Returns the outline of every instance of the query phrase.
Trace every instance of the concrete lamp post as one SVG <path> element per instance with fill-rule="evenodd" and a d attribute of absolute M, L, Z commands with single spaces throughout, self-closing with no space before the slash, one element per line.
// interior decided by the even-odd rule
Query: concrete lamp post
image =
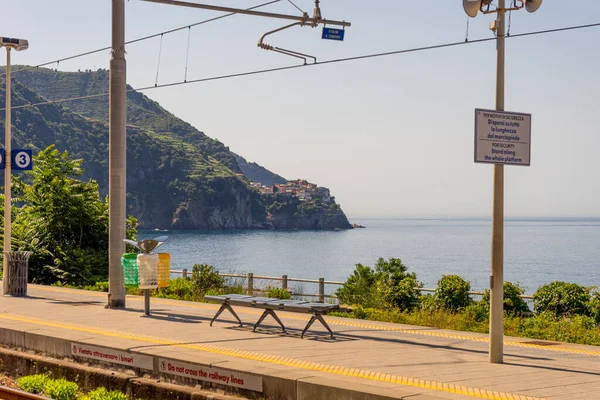
<path fill-rule="evenodd" d="M 11 50 L 22 51 L 28 49 L 28 40 L 4 37 L 0 37 L 0 47 L 5 47 L 7 52 L 6 77 L 6 91 L 5 96 L 6 100 L 5 113 L 6 111 L 5 124 L 5 151 L 4 155 L 5 167 L 5 179 L 4 192 L 5 196 L 4 203 L 4 246 L 3 269 L 4 274 L 3 279 L 3 294 L 7 295 L 10 270 L 8 269 L 7 255 L 11 250 L 11 160 L 11 68 Z"/>

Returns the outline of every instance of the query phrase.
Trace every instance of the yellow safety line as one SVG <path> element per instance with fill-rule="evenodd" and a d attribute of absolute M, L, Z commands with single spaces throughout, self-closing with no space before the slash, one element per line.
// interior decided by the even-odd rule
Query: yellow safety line
<path fill-rule="evenodd" d="M 484 389 L 408 377 L 379 373 L 347 367 L 338 366 L 302 360 L 256 352 L 232 349 L 221 346 L 183 343 L 169 339 L 121 331 L 105 330 L 99 328 L 40 320 L 16 315 L 0 314 L 0 318 L 15 321 L 56 328 L 89 333 L 118 338 L 135 340 L 148 343 L 166 345 L 210 353 L 246 359 L 308 370 L 330 373 L 350 377 L 356 377 L 365 380 L 387 382 L 412 387 L 492 400 L 543 400 L 545 399 L 516 394 L 500 392 Z"/>
<path fill-rule="evenodd" d="M 358 323 L 351 320 L 345 321 L 338 319 L 325 318 L 329 324 L 348 327 L 381 331 L 395 332 L 414 335 L 428 336 L 485 343 L 490 342 L 488 337 L 442 332 L 438 330 L 409 329 L 370 323 Z M 589 350 L 565 347 L 560 345 L 545 346 L 517 341 L 504 341 L 504 345 L 509 346 L 572 354 L 578 354 L 590 356 L 600 357 L 600 351 Z M 190 304 L 181 305 L 174 303 L 175 300 L 152 298 L 152 303 L 165 304 L 175 306 L 215 310 L 219 308 L 216 304 L 189 302 Z M 38 287 L 34 289 L 69 293 L 73 293 L 73 289 L 68 289 L 56 287 Z M 304 321 L 309 321 L 308 317 L 300 316 L 280 315 L 280 318 L 291 320 Z M 262 311 L 255 311 L 244 307 L 239 313 L 250 315 L 262 315 Z M 105 297 L 107 293 L 89 291 L 87 294 Z M 134 300 L 139 301 L 144 300 L 140 296 L 128 295 L 127 297 Z"/>

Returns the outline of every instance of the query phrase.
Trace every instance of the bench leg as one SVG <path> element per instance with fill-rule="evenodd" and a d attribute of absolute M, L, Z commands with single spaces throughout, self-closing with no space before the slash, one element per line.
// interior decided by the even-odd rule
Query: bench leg
<path fill-rule="evenodd" d="M 213 323 L 224 310 L 228 310 L 237 320 L 239 323 L 240 327 L 243 327 L 242 323 L 240 319 L 229 304 L 225 303 L 224 302 L 213 318 L 210 323 L 211 327 Z"/>
<path fill-rule="evenodd" d="M 278 322 L 282 329 L 284 333 L 286 332 L 285 328 L 283 324 L 279 318 L 273 310 L 268 310 L 268 309 L 263 312 L 263 313 L 256 324 L 254 326 L 253 331 L 257 330 L 256 329 L 268 315 L 272 316 L 275 321 Z"/>
<path fill-rule="evenodd" d="M 329 332 L 331 336 L 331 338 L 335 338 L 332 331 L 326 322 L 320 314 L 314 314 L 311 318 L 301 334 L 301 338 L 304 338 L 303 337 L 313 323 L 318 320 Z"/>

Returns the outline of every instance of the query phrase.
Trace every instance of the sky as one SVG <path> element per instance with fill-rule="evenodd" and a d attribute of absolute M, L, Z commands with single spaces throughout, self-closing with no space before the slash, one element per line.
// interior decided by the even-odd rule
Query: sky
<path fill-rule="evenodd" d="M 489 217 L 492 209 L 493 166 L 473 163 L 474 108 L 495 108 L 495 42 L 488 42 L 296 69 L 285 71 L 150 90 L 143 92 L 171 112 L 245 157 L 287 178 L 302 178 L 329 188 L 349 217 Z M 531 167 L 505 167 L 505 210 L 507 217 L 600 216 L 600 123 L 600 50 L 600 26 L 586 29 L 507 39 L 505 110 L 532 114 Z M 266 43 L 312 55 L 320 61 L 466 40 L 467 19 L 459 1 L 357 0 L 320 0 L 324 19 L 351 21 L 343 42 L 321 40 L 321 28 L 295 27 L 268 37 Z M 0 1 L 4 15 L 0 35 L 29 39 L 30 50 L 13 54 L 12 63 L 34 65 L 110 45 L 111 0 Z M 295 58 L 259 49 L 256 45 L 261 34 L 290 23 L 280 20 L 237 15 L 190 29 L 188 80 L 303 63 Z M 127 81 L 135 88 L 184 81 L 188 30 L 163 36 L 159 63 L 160 37 L 127 46 Z M 126 41 L 218 16 L 222 13 L 131 0 L 126 2 Z M 600 22 L 600 1 L 584 0 L 576 2 L 545 1 L 537 13 L 512 12 L 511 34 Z M 63 71 L 108 68 L 109 51 L 51 65 Z M 469 40 L 494 37 L 488 27 L 494 16 L 481 15 L 469 21 Z M 261 4 L 260 0 L 212 0 L 210 4 L 246 8 Z M 299 11 L 286 0 L 262 8 L 262 10 L 295 15 Z M 312 14 L 313 3 L 308 0 L 295 0 L 296 5 Z"/>

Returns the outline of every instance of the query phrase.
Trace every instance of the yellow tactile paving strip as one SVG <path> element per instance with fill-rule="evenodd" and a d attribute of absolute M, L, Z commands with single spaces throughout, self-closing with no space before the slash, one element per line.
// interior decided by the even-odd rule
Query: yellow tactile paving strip
<path fill-rule="evenodd" d="M 0 319 L 27 323 L 35 325 L 88 333 L 123 339 L 127 339 L 161 345 L 166 345 L 198 351 L 234 357 L 280 365 L 300 369 L 324 372 L 349 377 L 355 377 L 363 380 L 386 382 L 401 385 L 485 399 L 496 400 L 545 400 L 540 398 L 510 393 L 506 393 L 484 389 L 414 378 L 333 365 L 250 351 L 237 350 L 215 345 L 194 344 L 184 343 L 170 339 L 119 331 L 109 330 L 93 327 L 49 321 L 5 313 L 0 315 Z"/>
<path fill-rule="evenodd" d="M 490 342 L 488 337 L 475 336 L 464 334 L 445 332 L 435 329 L 429 330 L 400 328 L 371 322 L 355 322 L 356 320 L 346 320 L 326 318 L 327 322 L 332 325 L 344 326 L 348 327 L 381 331 L 397 332 L 406 334 L 427 336 L 461 340 L 485 343 Z M 600 357 L 600 351 L 572 348 L 559 345 L 546 346 L 517 341 L 504 341 L 505 346 L 528 348 L 546 351 Z M 219 306 L 207 303 L 198 303 L 190 302 L 184 306 L 186 307 L 217 310 Z M 262 316 L 262 311 L 256 311 L 249 308 L 238 307 L 235 311 L 242 314 Z M 56 287 L 36 287 L 37 290 L 51 291 L 69 293 L 73 293 L 73 289 L 64 289 Z M 310 317 L 278 314 L 280 318 L 289 320 L 308 321 Z M 152 303 L 157 304 L 177 305 L 171 301 L 164 299 L 156 298 L 152 298 Z M 86 294 L 98 296 L 106 297 L 106 293 L 88 291 Z M 141 301 L 143 298 L 136 296 L 128 296 L 127 299 L 137 300 Z"/>

